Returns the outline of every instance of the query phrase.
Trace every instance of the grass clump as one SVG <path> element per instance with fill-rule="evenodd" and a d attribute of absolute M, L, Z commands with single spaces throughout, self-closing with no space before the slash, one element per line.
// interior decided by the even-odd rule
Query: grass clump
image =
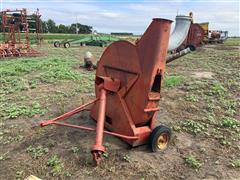
<path fill-rule="evenodd" d="M 62 162 L 61 163 L 60 159 L 55 155 L 53 156 L 48 160 L 47 165 L 47 166 L 51 167 L 51 172 L 49 172 L 53 175 L 51 176 L 57 176 L 61 174 L 62 174 L 64 166 Z"/>
<path fill-rule="evenodd" d="M 199 160 L 195 157 L 193 155 L 189 155 L 189 156 L 185 158 L 185 161 L 188 166 L 192 168 L 197 170 L 201 168 L 202 164 L 200 161 L 201 160 Z"/>
<path fill-rule="evenodd" d="M 184 78 L 181 76 L 166 76 L 164 79 L 164 87 L 173 87 L 181 85 L 184 81 Z"/>

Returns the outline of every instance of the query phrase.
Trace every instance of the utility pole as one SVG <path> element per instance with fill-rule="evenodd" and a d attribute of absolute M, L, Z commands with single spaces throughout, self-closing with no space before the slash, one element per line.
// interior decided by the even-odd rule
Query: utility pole
<path fill-rule="evenodd" d="M 77 35 L 79 30 L 78 25 L 78 19 L 76 15 L 76 33 Z"/>

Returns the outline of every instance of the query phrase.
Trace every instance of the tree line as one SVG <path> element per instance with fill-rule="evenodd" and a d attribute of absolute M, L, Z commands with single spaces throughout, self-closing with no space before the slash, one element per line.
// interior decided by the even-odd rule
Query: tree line
<path fill-rule="evenodd" d="M 70 25 L 62 25 L 64 24 L 56 25 L 56 23 L 51 19 L 50 19 L 46 21 L 42 21 L 42 32 L 45 33 L 59 33 L 74 34 L 78 34 L 76 33 L 83 34 L 88 34 L 92 33 L 92 27 L 87 25 L 85 25 L 78 23 L 74 23 Z"/>
<path fill-rule="evenodd" d="M 133 34 L 134 33 L 122 32 L 112 32 L 111 35 L 125 36 L 132 36 Z"/>

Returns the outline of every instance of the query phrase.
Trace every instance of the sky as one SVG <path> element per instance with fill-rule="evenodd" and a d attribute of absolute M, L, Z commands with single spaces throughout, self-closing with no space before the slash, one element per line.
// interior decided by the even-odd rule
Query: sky
<path fill-rule="evenodd" d="M 148 0 L 150 1 L 144 0 L 1 0 L 1 9 L 6 9 L 27 8 L 30 13 L 39 8 L 43 20 L 52 19 L 58 24 L 63 24 L 67 25 L 78 22 L 82 24 L 90 25 L 98 32 L 108 33 L 113 32 L 131 32 L 135 34 L 142 34 L 150 23 L 153 18 L 165 18 L 175 20 L 176 14 L 187 15 L 191 12 L 193 12 L 194 18 L 194 22 L 198 23 L 203 22 L 209 22 L 209 29 L 222 30 L 228 30 L 230 36 L 240 36 L 240 24 L 239 22 L 240 0 Z M 174 25 L 172 25 L 173 30 Z"/>

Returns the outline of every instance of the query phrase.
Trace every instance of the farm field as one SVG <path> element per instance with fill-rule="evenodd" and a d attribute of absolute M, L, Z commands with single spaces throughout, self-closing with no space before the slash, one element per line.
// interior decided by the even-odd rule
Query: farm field
<path fill-rule="evenodd" d="M 90 72 L 79 68 L 83 63 L 83 56 L 86 51 L 91 51 L 95 58 L 95 64 L 105 49 L 100 47 L 56 48 L 49 44 L 45 44 L 38 48 L 44 55 L 40 57 L 30 58 L 15 58 L 0 60 L 0 180 L 24 179 L 30 175 L 34 175 L 42 179 L 98 179 L 102 178 L 107 179 L 229 179 L 238 179 L 240 175 L 240 56 L 240 38 L 229 39 L 223 44 L 215 44 L 207 45 L 167 65 L 157 124 L 163 124 L 172 128 L 173 132 L 169 148 L 161 153 L 152 153 L 147 145 L 133 148 L 117 138 L 105 135 L 104 140 L 104 145 L 107 149 L 100 166 L 95 168 L 90 151 L 94 142 L 95 134 L 59 126 L 49 126 L 42 128 L 32 128 L 33 124 L 62 114 L 94 98 L 94 87 L 95 71 Z M 66 121 L 74 124 L 95 127 L 95 123 L 88 116 L 88 112 L 74 116 Z"/>

